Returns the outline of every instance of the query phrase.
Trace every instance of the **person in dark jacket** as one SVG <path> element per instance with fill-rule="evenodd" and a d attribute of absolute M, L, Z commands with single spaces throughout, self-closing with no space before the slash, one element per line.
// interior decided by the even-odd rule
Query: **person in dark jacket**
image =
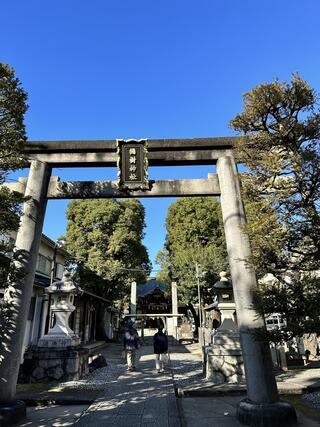
<path fill-rule="evenodd" d="M 125 331 L 123 343 L 124 347 L 124 351 L 126 352 L 126 356 L 128 368 L 129 371 L 132 371 L 136 369 L 135 363 L 136 355 L 136 350 L 138 349 L 139 345 L 139 336 L 137 331 L 134 327 L 134 322 L 131 320 L 129 320 L 127 330 Z"/>
<path fill-rule="evenodd" d="M 168 339 L 166 335 L 164 334 L 162 325 L 158 325 L 158 331 L 154 336 L 153 338 L 154 352 L 156 356 L 156 369 L 158 373 L 163 372 L 164 370 L 164 362 L 167 357 L 168 347 Z"/>

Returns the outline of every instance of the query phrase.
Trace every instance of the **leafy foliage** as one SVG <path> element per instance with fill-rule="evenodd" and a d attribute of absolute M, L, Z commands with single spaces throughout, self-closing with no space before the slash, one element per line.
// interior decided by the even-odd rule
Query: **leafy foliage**
<path fill-rule="evenodd" d="M 13 280 L 21 277 L 23 273 L 16 268 L 10 261 L 10 255 L 13 248 L 12 242 L 7 238 L 6 233 L 17 230 L 19 225 L 20 207 L 23 198 L 20 194 L 10 191 L 6 188 L 1 186 L 4 183 L 8 173 L 12 170 L 23 167 L 25 164 L 22 151 L 26 140 L 26 136 L 24 122 L 24 114 L 27 109 L 27 94 L 22 88 L 19 79 L 15 78 L 14 70 L 5 64 L 0 63 L 0 235 L 0 288 L 11 295 L 11 293 L 8 282 L 8 276 Z M 8 350 L 7 344 L 15 328 L 14 318 L 13 314 L 14 310 L 9 298 L 2 298 L 0 301 L 0 363 Z"/>
<path fill-rule="evenodd" d="M 151 267 L 147 251 L 142 242 L 144 235 L 144 208 L 139 201 L 134 199 L 125 201 L 109 200 L 77 200 L 70 203 L 67 210 L 67 217 L 68 221 L 66 238 L 67 242 L 67 250 L 73 255 L 80 266 L 79 272 L 81 285 L 104 297 L 111 299 L 119 299 L 127 294 L 129 285 L 132 280 L 144 281 Z"/>
<path fill-rule="evenodd" d="M 21 86 L 19 79 L 15 77 L 14 70 L 5 64 L 0 63 L 0 184 L 4 183 L 8 173 L 12 170 L 25 166 L 25 161 L 23 157 L 23 150 L 26 139 L 26 135 L 24 123 L 24 115 L 27 109 L 27 95 Z M 9 231 L 14 231 L 18 229 L 19 223 L 19 218 L 21 214 L 20 205 L 23 199 L 19 193 L 13 192 L 4 187 L 0 187 L 0 235 L 2 236 Z M 14 274 L 13 267 L 6 258 L 6 254 L 11 252 L 12 248 L 12 244 L 7 239 L 1 239 L 0 246 L 0 252 L 2 255 L 0 259 L 0 287 L 5 287 L 9 273 Z"/>
<path fill-rule="evenodd" d="M 219 278 L 219 272 L 227 268 L 227 256 L 225 247 L 223 226 L 220 207 L 215 198 L 208 198 L 199 197 L 195 198 L 181 198 L 170 206 L 168 212 L 166 220 L 167 235 L 165 248 L 158 254 L 157 259 L 161 266 L 161 271 L 158 276 L 160 280 L 170 281 L 176 279 L 178 288 L 178 297 L 182 303 L 197 302 L 197 291 L 196 262 L 199 266 L 199 277 L 202 297 L 204 301 L 212 302 L 213 295 L 210 289 Z"/>
<path fill-rule="evenodd" d="M 276 312 L 284 315 L 288 322 L 288 331 L 301 332 L 305 330 L 319 331 L 319 313 L 317 308 L 320 302 L 319 283 L 320 243 L 320 218 L 319 214 L 320 186 L 320 153 L 319 149 L 320 125 L 320 114 L 317 108 L 318 97 L 314 90 L 298 75 L 293 75 L 291 83 L 282 83 L 278 81 L 262 84 L 244 95 L 244 111 L 231 121 L 231 126 L 242 133 L 237 152 L 238 159 L 248 167 L 249 172 L 242 180 L 245 197 L 249 200 L 248 207 L 251 211 L 249 224 L 247 228 L 253 247 L 253 256 L 251 260 L 260 276 L 271 273 L 278 279 L 275 283 L 260 286 L 257 299 L 259 308 L 267 313 Z"/>

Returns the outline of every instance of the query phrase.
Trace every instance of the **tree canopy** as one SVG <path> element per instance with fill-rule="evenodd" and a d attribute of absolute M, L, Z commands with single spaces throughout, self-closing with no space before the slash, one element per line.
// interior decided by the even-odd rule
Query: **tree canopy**
<path fill-rule="evenodd" d="M 271 283 L 259 286 L 258 299 L 261 309 L 267 314 L 274 312 L 281 313 L 287 318 L 289 330 L 299 333 L 306 331 L 319 331 L 319 315 L 317 307 L 320 302 L 319 284 L 320 250 L 320 218 L 319 214 L 320 184 L 320 115 L 317 104 L 318 95 L 299 75 L 293 75 L 291 82 L 287 83 L 276 81 L 262 84 L 244 95 L 244 110 L 231 121 L 231 126 L 243 135 L 237 147 L 237 159 L 248 167 L 248 172 L 242 180 L 244 194 L 248 201 L 247 206 L 250 212 L 250 220 L 247 228 L 253 247 L 253 256 L 251 260 L 261 278 L 267 273 L 272 273 L 278 279 Z"/>
<path fill-rule="evenodd" d="M 10 171 L 23 167 L 25 164 L 23 157 L 23 148 L 26 141 L 26 135 L 24 121 L 24 115 L 27 109 L 27 95 L 21 86 L 19 79 L 15 77 L 14 70 L 5 64 L 0 63 L 0 288 L 8 291 L 8 276 L 13 280 L 21 276 L 22 272 L 17 269 L 11 261 L 9 255 L 14 247 L 12 243 L 8 238 L 8 232 L 17 230 L 19 226 L 20 215 L 21 215 L 20 207 L 23 197 L 18 193 L 9 191 L 7 188 L 1 186 L 5 181 L 7 176 Z M 0 300 L 0 363 L 7 351 L 6 345 L 11 334 L 14 328 L 12 324 L 12 305 L 4 298 Z"/>
<path fill-rule="evenodd" d="M 160 279 L 170 282 L 172 280 L 177 281 L 179 301 L 183 303 L 197 302 L 197 289 L 196 264 L 198 264 L 202 297 L 204 301 L 213 302 L 212 286 L 219 278 L 219 272 L 228 268 L 227 254 L 225 247 L 224 234 L 220 206 L 215 198 L 196 197 L 194 198 L 183 198 L 179 199 L 169 207 L 166 219 L 166 227 L 167 231 L 165 247 L 158 255 L 157 259 L 161 266 L 161 271 L 158 275 Z"/>
<path fill-rule="evenodd" d="M 0 63 L 0 184 L 3 184 L 9 172 L 25 166 L 25 161 L 23 157 L 23 150 L 26 139 L 26 134 L 24 122 L 24 115 L 27 109 L 27 95 L 21 85 L 19 79 L 15 77 L 14 69 L 3 63 Z M 21 195 L 15 192 L 10 191 L 6 188 L 0 186 L 0 235 L 3 235 L 9 231 L 14 231 L 18 229 L 20 217 L 20 205 L 23 199 Z M 5 286 L 10 269 L 13 274 L 12 267 L 4 255 L 12 249 L 10 242 L 5 239 L 0 239 L 0 252 L 2 255 L 0 258 L 0 287 Z"/>
<path fill-rule="evenodd" d="M 131 281 L 144 281 L 151 268 L 146 247 L 141 243 L 144 236 L 144 219 L 145 215 L 144 208 L 137 199 L 123 201 L 115 200 L 75 200 L 68 205 L 67 214 L 67 231 L 66 238 L 68 251 L 75 257 L 75 261 L 79 263 L 80 267 L 79 273 L 82 284 L 96 293 L 110 299 L 120 299 L 128 293 L 128 288 Z"/>

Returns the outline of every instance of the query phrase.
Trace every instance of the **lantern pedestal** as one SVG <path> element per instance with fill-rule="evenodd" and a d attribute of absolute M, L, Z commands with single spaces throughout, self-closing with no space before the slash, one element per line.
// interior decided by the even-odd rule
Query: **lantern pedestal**
<path fill-rule="evenodd" d="M 89 354 L 89 350 L 84 348 L 77 347 L 61 348 L 43 348 L 35 346 L 27 350 L 24 357 L 24 362 L 21 366 L 19 374 L 19 383 L 34 383 L 39 382 L 44 383 L 46 382 L 78 380 L 84 375 L 89 372 L 88 364 Z"/>
<path fill-rule="evenodd" d="M 245 378 L 244 367 L 240 343 L 240 336 L 237 328 L 232 319 L 226 318 L 213 336 L 213 342 L 211 346 L 206 347 L 206 377 L 216 384 L 231 383 L 245 383 Z"/>

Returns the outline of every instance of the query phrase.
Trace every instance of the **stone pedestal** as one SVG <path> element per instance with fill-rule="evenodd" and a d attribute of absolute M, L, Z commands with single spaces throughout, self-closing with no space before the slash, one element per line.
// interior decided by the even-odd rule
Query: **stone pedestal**
<path fill-rule="evenodd" d="M 231 383 L 244 383 L 245 379 L 244 367 L 241 349 L 240 346 L 240 335 L 238 330 L 232 319 L 229 318 L 224 320 L 221 326 L 218 328 L 216 333 L 213 338 L 213 345 L 205 348 L 206 354 L 206 377 L 216 384 Z"/>
<path fill-rule="evenodd" d="M 57 381 L 67 381 L 80 379 L 84 375 L 89 372 L 88 364 L 89 350 L 81 348 L 40 348 L 35 346 L 30 348 L 25 354 L 24 361 L 20 368 L 19 377 L 19 383 L 25 383 L 48 382 Z"/>
<path fill-rule="evenodd" d="M 248 425 L 253 427 L 257 426 L 266 427 L 276 427 L 295 426 L 297 423 L 297 417 L 294 408 L 288 403 L 280 400 L 276 402 L 257 404 L 249 399 L 247 398 L 240 402 L 237 408 L 237 419 L 243 424 Z"/>

